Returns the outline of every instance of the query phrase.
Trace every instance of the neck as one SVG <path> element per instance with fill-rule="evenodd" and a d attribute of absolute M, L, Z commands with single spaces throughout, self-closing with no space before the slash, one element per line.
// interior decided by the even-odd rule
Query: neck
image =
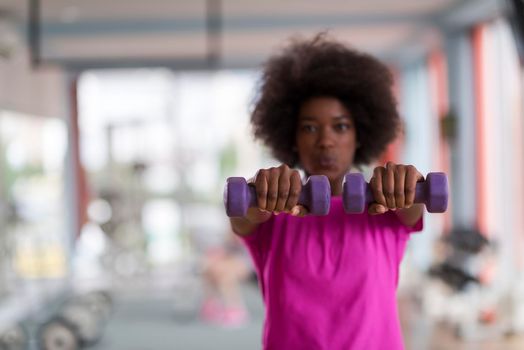
<path fill-rule="evenodd" d="M 331 193 L 332 196 L 338 196 L 342 195 L 343 188 L 342 183 L 343 185 L 343 179 L 338 179 L 334 181 L 330 181 Z"/>
<path fill-rule="evenodd" d="M 331 193 L 332 196 L 338 196 L 342 195 L 343 189 L 343 184 L 344 176 L 341 176 L 343 177 L 333 180 L 329 180 L 330 183 Z M 307 179 L 310 175 L 311 176 L 308 172 L 305 172 L 306 177 Z"/>

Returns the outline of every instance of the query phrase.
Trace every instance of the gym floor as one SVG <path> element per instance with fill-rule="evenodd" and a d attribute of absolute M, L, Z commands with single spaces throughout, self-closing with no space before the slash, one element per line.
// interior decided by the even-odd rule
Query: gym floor
<path fill-rule="evenodd" d="M 263 323 L 263 307 L 256 286 L 249 284 L 242 289 L 250 312 L 251 320 L 247 325 L 237 329 L 225 329 L 205 324 L 199 321 L 196 315 L 197 309 L 196 305 L 183 309 L 175 306 L 174 294 L 165 291 L 149 290 L 147 286 L 143 288 L 123 289 L 115 299 L 115 311 L 99 344 L 91 349 L 98 350 L 163 350 L 168 348 L 188 350 L 231 349 L 260 349 L 261 332 Z M 407 350 L 429 349 L 434 350 L 511 350 L 524 349 L 524 337 L 520 336 L 498 341 L 464 342 L 457 339 L 450 330 L 442 326 L 430 327 L 428 322 L 419 316 L 408 300 L 400 300 L 400 309 L 405 341 Z"/>
<path fill-rule="evenodd" d="M 132 294 L 120 295 L 115 299 L 115 311 L 105 330 L 104 336 L 98 345 L 91 349 L 98 350 L 163 350 L 168 348 L 185 350 L 234 349 L 259 349 L 261 342 L 261 334 L 263 322 L 263 306 L 256 287 L 249 284 L 243 290 L 246 302 L 250 312 L 250 322 L 241 328 L 233 329 L 226 329 L 203 323 L 197 319 L 197 307 L 193 306 L 183 310 L 174 306 L 175 301 L 174 296 L 164 292 L 156 292 L 148 293 L 144 291 L 137 293 L 135 288 Z"/>

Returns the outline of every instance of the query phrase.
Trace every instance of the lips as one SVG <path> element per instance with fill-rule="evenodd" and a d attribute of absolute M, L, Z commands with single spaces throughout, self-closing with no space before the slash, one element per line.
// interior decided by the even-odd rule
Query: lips
<path fill-rule="evenodd" d="M 337 164 L 337 161 L 335 157 L 331 156 L 321 156 L 316 159 L 317 166 L 318 165 L 320 168 L 325 169 L 332 169 L 336 168 Z"/>

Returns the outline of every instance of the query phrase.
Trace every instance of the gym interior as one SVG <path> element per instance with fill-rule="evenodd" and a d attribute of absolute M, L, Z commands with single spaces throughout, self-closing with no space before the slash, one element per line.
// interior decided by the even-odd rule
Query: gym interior
<path fill-rule="evenodd" d="M 380 59 L 390 68 L 403 129 L 374 165 L 388 161 L 415 165 L 421 173 L 444 172 L 448 178 L 449 200 L 446 212 L 424 215 L 424 229 L 410 237 L 401 265 L 396 297 L 405 349 L 524 349 L 524 3 L 520 0 L 434 0 L 316 1 L 166 0 L 0 0 L 0 350 L 66 350 L 261 349 L 265 313 L 259 282 L 248 253 L 231 230 L 224 208 L 224 187 L 229 176 L 251 177 L 259 169 L 279 165 L 267 148 L 254 139 L 249 119 L 264 61 L 294 37 L 310 37 L 322 31 Z M 211 311 L 213 297 L 230 307 L 220 318 Z M 360 169 L 367 180 L 372 174 L 372 165 Z"/>

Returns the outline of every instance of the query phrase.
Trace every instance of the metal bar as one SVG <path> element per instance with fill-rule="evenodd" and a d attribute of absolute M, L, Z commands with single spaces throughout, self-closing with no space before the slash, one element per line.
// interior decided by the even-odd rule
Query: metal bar
<path fill-rule="evenodd" d="M 30 55 L 31 65 L 35 67 L 39 66 L 41 62 L 41 30 L 40 26 L 41 22 L 40 4 L 40 0 L 30 0 L 29 5 L 28 38 Z"/>
<path fill-rule="evenodd" d="M 208 59 L 208 63 L 211 68 L 217 68 L 220 62 L 221 54 L 222 56 L 221 48 L 222 26 L 222 7 L 221 0 L 206 0 L 206 25 L 207 41 Z"/>

